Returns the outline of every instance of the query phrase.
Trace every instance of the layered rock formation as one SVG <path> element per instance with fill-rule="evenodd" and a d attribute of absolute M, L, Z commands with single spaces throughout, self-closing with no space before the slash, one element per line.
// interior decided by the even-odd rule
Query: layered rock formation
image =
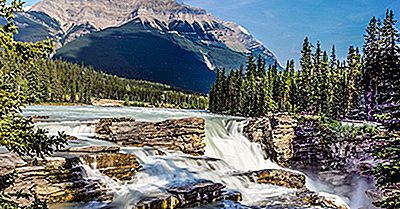
<path fill-rule="evenodd" d="M 323 129 L 318 119 L 314 119 L 310 118 L 303 121 L 296 129 L 296 137 L 294 137 L 293 144 L 294 155 L 290 163 L 297 168 L 311 168 L 322 171 L 331 170 L 340 170 L 348 172 L 354 171 L 368 175 L 373 167 L 374 158 L 372 155 L 372 148 L 375 147 L 381 143 L 379 139 L 375 138 L 369 133 L 360 133 L 357 135 L 352 136 L 343 134 L 342 138 L 336 136 L 334 132 L 330 133 L 326 128 L 322 130 Z"/>
<path fill-rule="evenodd" d="M 145 146 L 166 148 L 170 150 L 178 151 L 196 156 L 204 154 L 204 150 L 205 144 L 203 140 L 205 139 L 205 120 L 200 118 L 193 118 L 169 120 L 155 123 L 149 122 L 141 122 L 130 119 L 123 119 L 104 119 L 100 121 L 96 128 L 97 138 L 114 142 L 121 145 L 128 146 L 136 146 L 141 147 Z"/>
<path fill-rule="evenodd" d="M 293 139 L 295 134 L 294 129 L 296 126 L 296 121 L 289 116 L 285 114 L 275 114 L 268 117 L 262 118 L 251 118 L 248 120 L 248 124 L 244 129 L 245 134 L 246 134 L 250 141 L 257 143 L 261 145 L 264 151 L 266 158 L 269 158 L 283 165 L 292 158 L 293 154 Z"/>
<path fill-rule="evenodd" d="M 167 208 L 171 209 L 178 208 L 187 208 L 194 207 L 211 203 L 224 200 L 229 200 L 234 202 L 238 202 L 242 200 L 240 193 L 225 190 L 225 186 L 221 184 L 206 180 L 199 180 L 197 181 L 184 183 L 178 186 L 172 186 L 167 189 L 166 193 L 156 194 L 151 195 L 143 198 L 135 205 L 135 208 L 140 209 L 162 209 Z"/>
<path fill-rule="evenodd" d="M 374 188 L 375 181 L 372 172 L 376 162 L 372 154 L 373 148 L 378 146 L 383 142 L 372 134 L 370 130 L 366 128 L 365 124 L 345 123 L 333 125 L 325 122 L 321 122 L 319 118 L 309 117 L 305 117 L 299 121 L 299 124 L 295 131 L 296 135 L 293 141 L 293 147 L 294 157 L 288 162 L 291 168 L 302 171 L 313 177 L 317 181 L 322 182 L 329 188 L 332 193 L 338 194 L 344 197 L 361 202 L 366 207 L 374 208 L 371 203 L 371 195 L 366 195 L 366 193 L 371 193 Z"/>
<path fill-rule="evenodd" d="M 89 201 L 96 200 L 103 201 L 113 199 L 107 184 L 100 179 L 88 175 L 88 171 L 87 166 L 98 170 L 111 178 L 122 180 L 129 180 L 140 168 L 138 161 L 134 155 L 115 153 L 101 153 L 95 154 L 88 148 L 83 148 L 79 154 L 75 153 L 71 154 L 65 153 L 54 155 L 59 157 L 51 157 L 40 160 L 24 160 L 13 154 L 9 153 L 0 155 L 0 169 L 4 175 L 15 170 L 18 174 L 14 185 L 7 192 L 14 192 L 22 190 L 28 193 L 30 189 L 37 194 L 40 199 L 45 200 L 49 203 L 55 203 Z M 106 148 L 96 148 L 92 147 L 95 152 L 99 150 L 111 150 Z M 22 200 L 21 204 L 25 204 Z"/>
<path fill-rule="evenodd" d="M 306 181 L 306 179 L 304 175 L 284 170 L 269 169 L 258 171 L 254 171 L 238 174 L 234 174 L 237 176 L 247 176 L 253 181 L 260 184 L 268 184 L 290 188 L 301 189 L 306 189 L 305 185 Z"/>

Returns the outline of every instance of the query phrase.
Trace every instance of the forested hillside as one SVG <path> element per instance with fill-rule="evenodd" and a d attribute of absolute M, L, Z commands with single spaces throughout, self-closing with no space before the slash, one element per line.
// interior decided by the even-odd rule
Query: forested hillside
<path fill-rule="evenodd" d="M 257 60 L 251 56 L 248 60 L 245 69 L 233 70 L 227 77 L 225 70 L 217 72 L 217 82 L 213 85 L 210 95 L 210 110 L 214 112 L 252 116 L 261 116 L 271 112 L 283 111 L 295 113 L 312 114 L 322 114 L 336 119 L 343 118 L 368 119 L 369 120 L 381 118 L 399 118 L 400 108 L 400 79 L 398 33 L 395 27 L 396 22 L 392 11 L 388 11 L 382 23 L 374 17 L 368 26 L 362 55 L 359 48 L 349 46 L 347 60 L 338 60 L 334 45 L 330 52 L 322 49 L 319 41 L 313 50 L 308 38 L 305 38 L 301 53 L 300 68 L 296 69 L 294 60 L 288 61 L 286 67 L 283 71 L 278 71 L 277 66 L 271 66 L 266 70 L 265 63 L 261 57 Z"/>
<path fill-rule="evenodd" d="M 206 109 L 208 101 L 207 97 L 201 95 L 186 93 L 165 85 L 143 81 L 125 79 L 98 72 L 91 68 L 87 68 L 74 64 L 61 61 L 41 60 L 36 60 L 34 65 L 28 65 L 17 63 L 12 60 L 2 59 L 1 64 L 5 73 L 14 69 L 18 69 L 23 75 L 19 81 L 23 89 L 32 97 L 31 102 L 38 103 L 49 102 L 53 102 L 57 103 L 62 102 L 92 104 L 91 103 L 93 99 L 105 99 L 124 100 L 127 105 L 142 106 L 149 105 L 158 107 L 162 107 L 166 106 L 170 107 L 183 108 Z"/>

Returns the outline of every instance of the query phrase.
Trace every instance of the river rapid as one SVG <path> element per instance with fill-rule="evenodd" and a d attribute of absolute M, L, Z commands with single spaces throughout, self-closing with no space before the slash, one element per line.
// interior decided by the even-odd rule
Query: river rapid
<path fill-rule="evenodd" d="M 116 108 L 112 107 L 74 106 L 69 107 L 53 106 L 29 106 L 24 111 L 24 116 L 50 116 L 46 120 L 36 124 L 40 128 L 46 129 L 50 134 L 56 134 L 61 131 L 78 138 L 67 146 L 74 147 L 93 145 L 116 145 L 109 142 L 93 139 L 95 129 L 92 124 L 103 118 L 114 118 L 127 117 L 142 121 L 156 122 L 168 119 L 174 119 L 192 117 L 200 117 L 206 120 L 205 156 L 195 157 L 176 152 L 166 151 L 167 155 L 163 156 L 154 155 L 154 150 L 147 148 L 122 147 L 121 152 L 135 154 L 143 167 L 141 172 L 137 173 L 131 181 L 124 183 L 118 182 L 102 175 L 97 171 L 86 167 L 89 178 L 101 179 L 111 188 L 116 197 L 112 204 L 116 208 L 124 209 L 138 201 L 146 194 L 157 194 L 170 185 L 178 185 L 184 182 L 206 179 L 226 185 L 227 189 L 240 192 L 243 197 L 242 204 L 252 204 L 270 197 L 282 196 L 291 193 L 291 189 L 270 185 L 265 185 L 253 183 L 245 177 L 234 176 L 230 174 L 245 171 L 255 171 L 265 169 L 285 169 L 265 158 L 260 145 L 249 141 L 243 133 L 243 129 L 246 124 L 246 118 L 216 115 L 201 111 L 166 109 L 156 109 L 125 107 Z M 96 202 L 81 204 L 82 203 L 54 206 L 54 208 L 86 208 L 90 209 L 101 208 L 104 204 Z M 328 187 L 307 177 L 307 189 L 318 192 L 330 192 Z M 238 206 L 228 202 L 221 202 L 218 208 L 238 208 Z M 206 208 L 216 208 L 211 205 Z M 344 200 L 350 205 L 349 200 Z"/>

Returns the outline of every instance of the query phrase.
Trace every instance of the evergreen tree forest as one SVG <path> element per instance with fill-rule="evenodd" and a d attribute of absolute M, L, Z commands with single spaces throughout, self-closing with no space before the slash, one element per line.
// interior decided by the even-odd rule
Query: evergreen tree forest
<path fill-rule="evenodd" d="M 284 70 L 278 70 L 278 65 L 265 66 L 265 62 L 261 57 L 255 58 L 250 55 L 245 67 L 227 72 L 223 69 L 217 71 L 217 79 L 210 92 L 210 111 L 217 113 L 237 115 L 252 117 L 265 116 L 272 112 L 288 112 L 292 114 L 309 115 L 320 115 L 334 120 L 351 119 L 377 121 L 386 127 L 383 139 L 379 139 L 383 145 L 372 148 L 375 156 L 381 161 L 373 171 L 377 181 L 376 185 L 383 193 L 383 200 L 373 204 L 381 208 L 395 209 L 400 208 L 400 142 L 400 64 L 399 33 L 396 28 L 396 21 L 392 10 L 388 10 L 384 19 L 380 20 L 374 17 L 369 21 L 364 38 L 364 44 L 362 49 L 352 46 L 348 48 L 347 57 L 343 60 L 337 59 L 335 45 L 329 51 L 322 49 L 319 41 L 314 45 L 310 43 L 309 39 L 305 38 L 302 47 L 299 67 L 296 68 L 294 60 L 288 61 Z"/>
<path fill-rule="evenodd" d="M 249 57 L 245 67 L 227 72 L 223 69 L 217 71 L 217 79 L 210 92 L 210 103 L 209 107 L 212 112 L 248 116 L 263 116 L 270 112 L 287 112 L 299 114 L 324 115 L 336 119 L 348 118 L 353 119 L 365 119 L 372 120 L 383 115 L 398 119 L 400 110 L 400 83 L 399 34 L 395 26 L 396 22 L 392 11 L 388 10 L 383 21 L 372 18 L 366 31 L 365 42 L 362 49 L 352 46 L 348 48 L 347 58 L 343 60 L 337 59 L 335 45 L 328 51 L 321 48 L 319 41 L 314 45 L 310 43 L 309 39 L 305 38 L 302 48 L 299 68 L 295 66 L 294 60 L 287 61 L 286 66 L 283 70 L 278 70 L 278 65 L 265 66 L 265 61 L 260 57 L 256 58 L 252 56 Z"/>
<path fill-rule="evenodd" d="M 145 81 L 131 80 L 109 75 L 96 71 L 89 67 L 82 67 L 78 65 L 61 61 L 54 61 L 47 59 L 43 60 L 35 60 L 35 65 L 22 64 L 11 61 L 1 61 L 3 66 L 3 71 L 8 72 L 16 68 L 20 69 L 23 79 L 19 80 L 20 85 L 31 97 L 31 103 L 76 103 L 91 104 L 93 99 L 109 99 L 125 101 L 125 105 L 140 106 L 149 105 L 157 107 L 161 107 L 164 105 L 171 107 L 197 109 L 206 109 L 208 104 L 208 98 L 202 95 L 183 92 L 169 86 Z"/>

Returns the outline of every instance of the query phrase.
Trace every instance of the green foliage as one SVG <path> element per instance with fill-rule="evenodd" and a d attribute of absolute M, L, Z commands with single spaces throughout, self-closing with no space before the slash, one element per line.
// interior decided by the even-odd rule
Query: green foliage
<path fill-rule="evenodd" d="M 374 203 L 377 207 L 392 209 L 396 209 L 400 207 L 400 158 L 399 160 L 400 152 L 400 140 L 399 129 L 393 130 L 386 135 L 386 139 L 382 145 L 376 148 L 374 155 L 382 161 L 375 169 L 374 172 L 375 178 L 376 176 L 377 185 L 384 193 L 384 198 L 382 201 Z"/>
<path fill-rule="evenodd" d="M 23 5 L 21 1 L 12 1 L 9 6 L 5 0 L 0 0 L 0 16 L 8 21 L 6 25 L 0 27 L 0 146 L 4 146 L 10 151 L 21 155 L 25 155 L 33 157 L 43 157 L 52 153 L 66 143 L 66 139 L 65 135 L 61 133 L 57 136 L 48 137 L 45 131 L 34 127 L 31 120 L 22 117 L 21 110 L 35 95 L 27 96 L 24 88 L 21 84 L 25 78 L 20 67 L 34 65 L 35 60 L 47 57 L 51 49 L 52 45 L 50 41 L 46 41 L 37 43 L 24 43 L 13 41 L 14 34 L 17 32 L 17 28 L 13 22 L 15 12 L 22 10 Z M 16 177 L 16 173 L 0 174 L 0 208 L 12 209 L 23 208 L 47 208 L 44 202 L 40 201 L 34 193 L 28 194 L 22 192 L 18 192 L 13 194 L 5 192 L 6 189 L 12 185 Z M 30 199 L 34 198 L 32 205 L 25 207 L 21 207 L 13 200 L 24 199 Z"/>
<path fill-rule="evenodd" d="M 341 122 L 334 120 L 322 115 L 323 116 L 296 116 L 299 124 L 311 123 L 314 129 L 312 133 L 317 134 L 320 139 L 322 143 L 329 143 L 341 141 L 353 141 L 356 137 L 360 137 L 368 135 L 372 136 L 378 133 L 377 127 L 366 124 L 361 125 L 349 124 L 345 124 Z"/>
<path fill-rule="evenodd" d="M 93 99 L 111 99 L 124 101 L 128 106 L 133 105 L 130 101 L 136 101 L 150 104 L 147 106 L 166 106 L 177 107 L 182 103 L 186 103 L 185 107 L 192 109 L 207 109 L 208 103 L 208 98 L 203 95 L 181 91 L 166 85 L 143 81 L 125 79 L 98 72 L 89 67 L 82 67 L 78 65 L 61 61 L 54 61 L 46 59 L 47 60 L 36 60 L 35 65 L 25 64 L 19 64 L 15 61 L 11 60 L 3 64 L 10 72 L 13 69 L 18 69 L 22 75 L 21 79 L 14 81 L 14 84 L 20 85 L 27 95 L 31 95 L 30 101 L 36 103 L 78 103 L 91 104 Z"/>
<path fill-rule="evenodd" d="M 397 46 L 398 40 L 398 33 L 394 26 L 396 22 L 392 11 L 388 11 L 383 26 L 379 25 L 377 20 L 373 18 L 367 30 L 364 48 L 364 57 L 360 55 L 359 49 L 353 46 L 349 47 L 348 55 L 345 61 L 338 61 L 334 45 L 329 59 L 328 53 L 321 48 L 321 43 L 317 42 L 315 50 L 306 36 L 301 53 L 300 69 L 296 71 L 294 61 L 288 61 L 286 67 L 283 71 L 278 71 L 277 64 L 269 66 L 268 70 L 265 69 L 265 62 L 260 58 L 255 62 L 251 55 L 248 59 L 245 73 L 240 73 L 242 79 L 233 79 L 232 73 L 227 80 L 225 74 L 219 74 L 210 94 L 210 110 L 214 112 L 234 114 L 248 116 L 262 116 L 269 112 L 285 112 L 315 115 L 325 115 L 331 118 L 338 119 L 348 118 L 353 119 L 374 119 L 373 114 L 386 114 L 400 120 L 400 91 L 399 72 L 400 59 L 398 55 L 400 51 Z M 231 95 L 241 95 L 237 99 L 233 100 Z M 241 86 L 240 90 L 232 86 Z M 240 85 L 234 84 L 240 81 Z"/>

